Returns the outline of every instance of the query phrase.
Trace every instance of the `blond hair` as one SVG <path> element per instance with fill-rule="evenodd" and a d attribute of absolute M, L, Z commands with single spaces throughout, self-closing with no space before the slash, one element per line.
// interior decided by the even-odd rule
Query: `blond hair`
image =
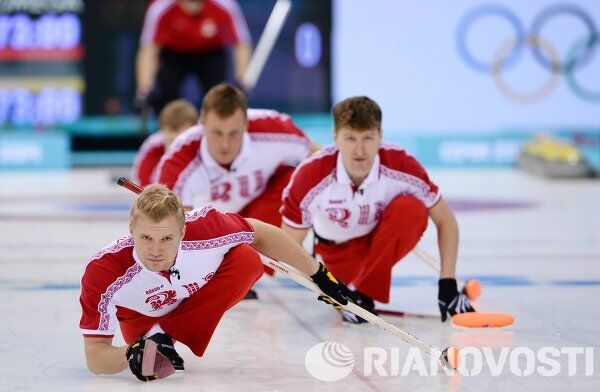
<path fill-rule="evenodd" d="M 203 101 L 201 109 L 201 115 L 206 116 L 208 112 L 213 111 L 221 118 L 227 118 L 233 115 L 237 109 L 241 109 L 245 118 L 248 107 L 247 100 L 243 92 L 239 89 L 227 83 L 221 83 L 210 89 L 206 94 Z"/>
<path fill-rule="evenodd" d="M 340 128 L 347 127 L 357 131 L 376 130 L 381 131 L 382 116 L 382 112 L 378 104 L 371 99 L 365 96 L 356 96 L 344 100 L 335 105 L 333 109 L 334 121 L 334 128 L 336 133 Z"/>
<path fill-rule="evenodd" d="M 130 216 L 130 225 L 142 214 L 157 223 L 172 215 L 175 215 L 183 228 L 185 223 L 185 211 L 182 204 L 174 192 L 168 189 L 165 185 L 159 184 L 152 184 L 147 186 L 135 201 L 131 209 Z"/>
<path fill-rule="evenodd" d="M 159 118 L 159 127 L 164 130 L 166 129 L 174 131 L 181 131 L 195 125 L 198 119 L 198 112 L 189 102 L 183 99 L 178 99 L 167 104 L 160 113 Z"/>

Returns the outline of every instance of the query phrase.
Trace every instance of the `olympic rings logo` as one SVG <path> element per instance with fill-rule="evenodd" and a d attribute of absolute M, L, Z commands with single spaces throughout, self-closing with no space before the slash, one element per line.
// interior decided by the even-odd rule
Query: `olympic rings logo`
<path fill-rule="evenodd" d="M 459 54 L 470 67 L 478 71 L 492 74 L 495 83 L 498 88 L 505 96 L 514 101 L 524 103 L 530 103 L 540 100 L 552 92 L 557 85 L 560 75 L 563 74 L 569 86 L 574 93 L 583 100 L 600 102 L 600 91 L 592 91 L 583 87 L 576 79 L 574 73 L 589 63 L 593 56 L 600 39 L 595 23 L 588 13 L 576 5 L 568 4 L 559 4 L 548 7 L 536 16 L 532 24 L 528 35 L 518 16 L 511 10 L 503 5 L 495 4 L 487 4 L 475 8 L 464 15 L 459 22 L 456 34 L 456 43 Z M 473 24 L 477 21 L 488 16 L 497 16 L 507 21 L 515 32 L 514 37 L 507 39 L 498 47 L 491 62 L 484 62 L 474 57 L 467 47 L 467 37 Z M 550 76 L 544 84 L 533 90 L 525 92 L 520 92 L 509 86 L 506 82 L 502 72 L 516 64 L 527 46 L 531 49 L 534 58 L 541 66 L 550 71 Z M 573 42 L 566 55 L 566 59 L 561 59 L 557 51 L 550 42 L 542 37 L 540 33 L 542 29 L 552 18 L 565 15 L 574 17 L 581 22 L 587 32 L 585 36 Z"/>

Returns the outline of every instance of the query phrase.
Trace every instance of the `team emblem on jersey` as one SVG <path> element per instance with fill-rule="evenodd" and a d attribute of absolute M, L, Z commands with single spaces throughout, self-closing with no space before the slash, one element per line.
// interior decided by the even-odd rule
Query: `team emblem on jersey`
<path fill-rule="evenodd" d="M 332 221 L 336 222 L 343 228 L 348 227 L 348 222 L 346 221 L 350 218 L 351 214 L 350 210 L 343 208 L 328 208 L 324 211 L 328 214 L 328 218 Z"/>
<path fill-rule="evenodd" d="M 190 296 L 199 290 L 200 288 L 199 284 L 197 282 L 193 282 L 189 284 L 184 284 L 183 286 L 188 292 L 188 293 Z"/>
<path fill-rule="evenodd" d="M 207 274 L 203 279 L 205 282 L 209 282 L 213 277 L 214 276 L 214 272 L 211 272 Z"/>
<path fill-rule="evenodd" d="M 145 303 L 149 303 L 155 311 L 160 309 L 164 306 L 173 304 L 177 302 L 176 295 L 176 290 L 168 290 L 156 294 L 151 296 L 146 299 Z"/>

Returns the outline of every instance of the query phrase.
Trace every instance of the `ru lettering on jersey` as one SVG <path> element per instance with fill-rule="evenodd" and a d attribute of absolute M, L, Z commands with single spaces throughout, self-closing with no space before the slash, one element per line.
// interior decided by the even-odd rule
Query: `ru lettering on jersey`
<path fill-rule="evenodd" d="M 255 170 L 252 176 L 245 175 L 236 177 L 237 186 L 234 190 L 234 185 L 230 182 L 221 182 L 216 184 L 211 187 L 211 201 L 221 201 L 226 202 L 230 200 L 232 192 L 237 192 L 240 197 L 244 198 L 248 198 L 253 195 L 262 193 L 266 185 L 264 174 L 262 170 Z"/>
<path fill-rule="evenodd" d="M 385 204 L 382 202 L 375 202 L 375 211 L 371 220 L 371 213 L 372 209 L 370 205 L 367 204 L 363 205 L 358 205 L 358 209 L 359 215 L 357 223 L 360 225 L 367 225 L 373 222 L 376 222 L 380 220 L 385 209 Z M 329 207 L 324 211 L 327 213 L 328 219 L 340 225 L 340 227 L 345 228 L 349 227 L 349 220 L 353 214 L 348 208 L 338 207 Z"/>

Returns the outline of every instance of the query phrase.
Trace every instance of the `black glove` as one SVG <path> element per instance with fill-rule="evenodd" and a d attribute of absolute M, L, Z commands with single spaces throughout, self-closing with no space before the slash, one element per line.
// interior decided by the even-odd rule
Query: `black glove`
<path fill-rule="evenodd" d="M 157 379 L 157 375 L 155 374 L 151 376 L 144 376 L 142 373 L 142 365 L 145 342 L 145 339 L 139 337 L 139 339 L 131 343 L 128 347 L 126 351 L 126 356 L 131 372 L 140 380 L 145 382 L 150 381 Z"/>
<path fill-rule="evenodd" d="M 449 314 L 452 316 L 458 313 L 473 312 L 475 311 L 466 295 L 458 292 L 456 280 L 452 278 L 439 279 L 438 286 L 439 286 L 438 297 L 439 308 L 441 313 L 441 318 L 442 322 L 445 322 Z"/>
<path fill-rule="evenodd" d="M 349 300 L 356 304 L 358 300 L 358 296 L 345 286 L 343 282 L 337 280 L 325 267 L 322 263 L 319 263 L 319 269 L 315 274 L 311 276 L 312 281 L 327 295 L 320 295 L 318 299 L 332 305 L 336 309 L 341 309 L 340 305 L 346 305 Z"/>

